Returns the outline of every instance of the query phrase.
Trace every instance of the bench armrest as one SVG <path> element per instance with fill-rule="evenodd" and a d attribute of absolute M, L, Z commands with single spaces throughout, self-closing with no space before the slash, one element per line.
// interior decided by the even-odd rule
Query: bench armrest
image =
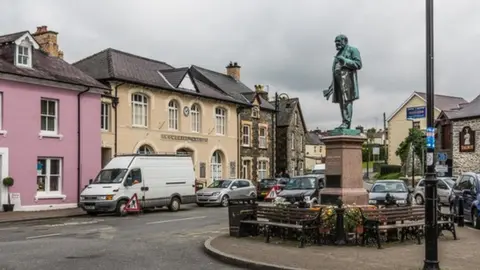
<path fill-rule="evenodd" d="M 438 219 L 441 220 L 455 221 L 454 220 L 455 214 L 451 213 L 442 213 L 442 212 L 437 210 Z"/>

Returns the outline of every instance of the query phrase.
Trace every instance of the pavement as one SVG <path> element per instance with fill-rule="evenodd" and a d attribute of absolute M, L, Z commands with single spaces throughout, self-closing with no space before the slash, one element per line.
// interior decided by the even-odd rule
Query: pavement
<path fill-rule="evenodd" d="M 0 223 L 8 223 L 12 222 L 25 221 L 47 219 L 69 217 L 82 216 L 86 214 L 82 209 L 78 208 L 73 208 L 71 209 L 51 210 L 39 211 L 25 212 L 21 211 L 11 212 L 0 212 Z"/>
<path fill-rule="evenodd" d="M 228 232 L 228 216 L 226 208 L 214 207 L 204 207 L 200 208 L 195 205 L 182 205 L 182 211 L 172 213 L 165 209 L 149 213 L 119 217 L 108 215 L 101 215 L 96 217 L 82 216 L 13 222 L 0 224 L 0 270 L 20 270 L 41 269 L 58 270 L 73 269 L 77 270 L 88 269 L 109 269 L 125 270 L 158 269 L 203 269 L 207 270 L 226 269 L 241 269 L 218 262 L 205 255 L 202 249 L 206 239 Z"/>
<path fill-rule="evenodd" d="M 209 255 L 219 260 L 251 269 L 317 269 L 336 270 L 341 269 L 364 270 L 381 270 L 394 269 L 417 270 L 423 268 L 424 252 L 425 248 L 424 244 L 418 245 L 413 241 L 402 243 L 385 244 L 383 249 L 379 250 L 373 246 L 364 247 L 356 246 L 308 246 L 302 249 L 297 247 L 298 243 L 283 241 L 273 238 L 269 244 L 265 243 L 263 237 L 255 237 L 235 238 L 224 234 L 205 241 L 205 249 Z M 475 251 L 479 249 L 480 231 L 467 227 L 457 229 L 459 240 L 455 241 L 449 232 L 445 232 L 445 236 L 441 236 L 439 240 L 439 259 L 441 269 L 454 270 L 479 269 L 480 258 Z"/>

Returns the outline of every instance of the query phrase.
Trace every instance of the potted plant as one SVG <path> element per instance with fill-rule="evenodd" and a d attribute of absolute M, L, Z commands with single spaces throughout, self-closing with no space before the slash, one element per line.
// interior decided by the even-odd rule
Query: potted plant
<path fill-rule="evenodd" d="M 14 204 L 11 204 L 9 190 L 10 187 L 14 185 L 14 180 L 12 177 L 8 176 L 3 179 L 3 185 L 7 188 L 7 192 L 8 204 L 3 204 L 3 210 L 6 212 L 13 211 L 14 207 Z"/>

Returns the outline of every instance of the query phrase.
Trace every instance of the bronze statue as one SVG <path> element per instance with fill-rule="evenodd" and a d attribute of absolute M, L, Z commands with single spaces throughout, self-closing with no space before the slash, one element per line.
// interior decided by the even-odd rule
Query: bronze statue
<path fill-rule="evenodd" d="M 324 96 L 328 100 L 333 94 L 332 101 L 334 103 L 338 103 L 340 107 L 342 119 L 342 124 L 336 129 L 350 129 L 353 111 L 353 101 L 359 99 L 359 93 L 357 73 L 362 67 L 362 63 L 359 50 L 356 48 L 348 45 L 348 38 L 344 35 L 338 35 L 335 39 L 335 45 L 338 52 L 337 53 L 334 59 L 332 68 L 333 76 L 332 82 L 328 89 L 323 91 Z"/>

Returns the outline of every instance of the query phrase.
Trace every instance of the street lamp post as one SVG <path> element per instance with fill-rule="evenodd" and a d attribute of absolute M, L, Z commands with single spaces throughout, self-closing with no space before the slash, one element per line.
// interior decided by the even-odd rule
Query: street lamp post
<path fill-rule="evenodd" d="M 412 152 L 412 165 L 411 174 L 412 187 L 415 187 L 415 147 L 412 142 L 410 147 Z M 408 121 L 409 119 L 412 123 L 412 127 L 411 128 L 413 133 L 413 129 L 415 128 L 415 123 L 413 118 L 409 118 Z"/>
<path fill-rule="evenodd" d="M 425 177 L 425 195 L 426 199 L 425 206 L 425 256 L 423 269 L 427 270 L 439 269 L 437 233 L 437 182 L 434 165 L 435 137 L 435 133 L 433 128 L 434 124 L 434 47 L 433 0 L 426 0 L 426 74 L 427 115 L 427 155 L 426 159 L 427 171 Z"/>

